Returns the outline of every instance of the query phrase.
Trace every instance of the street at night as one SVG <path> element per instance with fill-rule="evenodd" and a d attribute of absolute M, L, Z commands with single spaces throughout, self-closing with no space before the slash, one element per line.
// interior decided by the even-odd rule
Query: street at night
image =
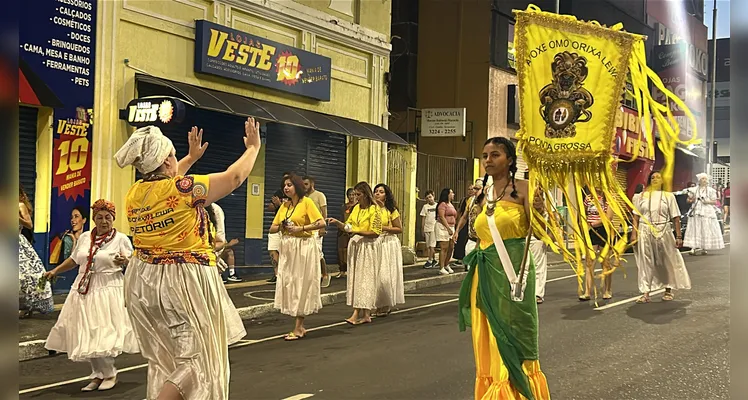
<path fill-rule="evenodd" d="M 729 297 L 728 250 L 704 256 L 684 255 L 693 284 L 692 290 L 676 292 L 674 302 L 662 302 L 658 294 L 652 294 L 652 304 L 635 304 L 637 270 L 630 256 L 625 269 L 614 274 L 614 298 L 609 303 L 582 303 L 577 300 L 574 274 L 565 264 L 550 267 L 545 302 L 539 306 L 541 365 L 548 378 L 552 396 L 556 399 L 642 400 L 667 398 L 693 400 L 727 398 L 729 382 Z M 372 323 L 354 327 L 342 322 L 351 310 L 343 304 L 324 307 L 320 313 L 308 318 L 309 334 L 299 342 L 284 342 L 282 336 L 293 326 L 290 318 L 278 314 L 246 322 L 248 336 L 230 351 L 231 367 L 231 399 L 453 399 L 471 399 L 475 377 L 470 332 L 458 332 L 456 313 L 459 284 L 455 283 L 407 293 L 406 306 L 387 317 L 375 319 Z M 35 399 L 100 398 L 100 393 L 82 394 L 79 389 L 86 384 L 90 368 L 87 363 L 72 363 L 62 355 L 19 363 L 21 398 Z M 136 355 L 121 355 L 117 360 L 119 384 L 105 395 L 110 399 L 141 399 L 145 397 L 146 370 L 143 359 Z"/>

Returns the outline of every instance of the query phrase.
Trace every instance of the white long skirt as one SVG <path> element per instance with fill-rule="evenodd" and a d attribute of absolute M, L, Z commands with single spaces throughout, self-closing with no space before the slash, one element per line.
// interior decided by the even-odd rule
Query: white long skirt
<path fill-rule="evenodd" d="M 638 270 L 638 286 L 641 293 L 648 293 L 662 288 L 679 289 L 691 289 L 691 283 L 690 278 L 681 254 L 676 247 L 676 241 L 669 223 L 661 235 L 654 235 L 650 226 L 641 226 L 635 254 L 635 258 Z"/>
<path fill-rule="evenodd" d="M 367 238 L 359 235 L 355 235 L 349 240 L 348 253 L 347 291 L 346 293 L 347 305 L 359 309 L 376 309 L 378 273 L 378 266 L 382 257 L 381 247 L 377 238 Z"/>
<path fill-rule="evenodd" d="M 688 219 L 684 241 L 683 245 L 692 249 L 711 250 L 717 250 L 725 248 L 724 240 L 717 217 L 694 215 Z"/>
<path fill-rule="evenodd" d="M 160 265 L 148 264 L 133 256 L 125 275 L 125 294 L 126 306 L 139 342 L 142 355 L 148 360 L 147 399 L 156 399 L 163 386 L 167 381 L 177 386 L 185 400 L 229 399 L 229 371 L 228 346 L 245 335 L 239 316 L 228 296 L 216 267 L 188 263 Z"/>
<path fill-rule="evenodd" d="M 394 235 L 384 234 L 377 239 L 381 250 L 381 256 L 377 268 L 377 295 L 376 304 L 377 308 L 392 307 L 396 305 L 405 303 L 403 273 L 402 250 L 399 239 Z"/>
<path fill-rule="evenodd" d="M 532 237 L 530 244 L 530 250 L 533 262 L 536 268 L 536 297 L 544 298 L 546 282 L 547 282 L 547 256 L 545 243 Z"/>
<path fill-rule="evenodd" d="M 320 254 L 316 237 L 297 237 L 284 235 L 281 241 L 279 252 L 278 274 L 275 292 L 274 307 L 283 314 L 295 317 L 300 316 L 306 316 L 318 312 L 322 307 L 320 288 L 321 271 L 320 266 Z"/>
<path fill-rule="evenodd" d="M 46 341 L 46 349 L 67 353 L 69 360 L 81 362 L 96 358 L 116 357 L 122 353 L 139 353 L 139 348 L 136 336 L 124 305 L 123 276 L 121 272 L 102 274 L 92 273 L 88 294 L 82 295 L 77 290 L 83 274 L 82 268 L 74 282 L 55 325 L 51 330 Z"/>

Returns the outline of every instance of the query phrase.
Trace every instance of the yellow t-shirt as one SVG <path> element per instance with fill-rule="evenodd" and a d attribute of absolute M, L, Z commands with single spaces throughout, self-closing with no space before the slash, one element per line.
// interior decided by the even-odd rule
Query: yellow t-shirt
<path fill-rule="evenodd" d="M 359 204 L 357 204 L 348 217 L 347 223 L 351 225 L 351 231 L 352 233 L 372 231 L 378 234 L 382 234 L 382 217 L 378 206 L 372 205 L 367 208 L 362 210 Z"/>
<path fill-rule="evenodd" d="M 314 201 L 308 197 L 305 196 L 296 206 L 292 206 L 290 201 L 284 202 L 279 209 L 273 221 L 273 225 L 278 225 L 282 227 L 284 221 L 289 220 L 296 226 L 302 226 L 310 224 L 323 218 Z M 303 231 L 292 235 L 298 237 L 311 237 L 314 231 Z"/>
<path fill-rule="evenodd" d="M 506 201 L 499 201 L 496 205 L 493 217 L 495 220 L 499 233 L 503 240 L 509 239 L 526 237 L 529 230 L 529 222 L 525 212 L 524 205 Z M 488 217 L 486 214 L 486 206 L 484 205 L 482 212 L 477 216 L 474 224 L 477 235 L 480 240 L 480 245 L 481 249 L 485 249 L 494 243 L 488 223 Z"/>
<path fill-rule="evenodd" d="M 385 207 L 380 207 L 381 221 L 382 225 L 388 227 L 393 227 L 393 221 L 401 217 L 398 210 L 396 208 L 392 213 Z"/>
<path fill-rule="evenodd" d="M 204 208 L 209 188 L 209 178 L 205 175 L 188 175 L 148 182 L 138 181 L 129 190 L 126 197 L 127 218 L 137 257 L 145 262 L 153 264 L 193 263 L 205 265 L 215 265 L 215 254 L 209 242 L 208 233 L 209 218 Z"/>

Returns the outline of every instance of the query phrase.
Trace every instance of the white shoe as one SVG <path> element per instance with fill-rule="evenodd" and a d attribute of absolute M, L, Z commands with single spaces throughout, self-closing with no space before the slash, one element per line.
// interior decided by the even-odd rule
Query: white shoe
<path fill-rule="evenodd" d="M 439 274 L 442 275 L 449 275 L 449 273 L 445 268 L 442 268 L 439 270 Z"/>
<path fill-rule="evenodd" d="M 448 266 L 447 265 L 446 270 L 449 274 L 453 274 L 454 272 L 454 270 L 450 267 L 452 266 Z"/>
<path fill-rule="evenodd" d="M 116 384 L 117 382 L 117 378 L 115 377 L 111 377 L 113 378 L 108 378 L 103 381 L 98 387 L 98 391 L 103 391 L 112 389 Z"/>
<path fill-rule="evenodd" d="M 89 392 L 97 390 L 100 386 L 102 382 L 98 379 L 94 379 L 86 386 L 81 389 L 82 392 Z"/>

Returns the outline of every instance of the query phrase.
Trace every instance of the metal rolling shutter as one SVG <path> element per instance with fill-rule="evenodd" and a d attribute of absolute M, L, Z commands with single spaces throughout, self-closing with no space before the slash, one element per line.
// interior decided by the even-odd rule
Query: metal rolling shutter
<path fill-rule="evenodd" d="M 340 205 L 344 203 L 346 172 L 346 140 L 344 136 L 307 129 L 284 124 L 269 123 L 267 127 L 267 135 L 265 153 L 265 179 L 264 204 L 268 204 L 276 190 L 281 187 L 281 179 L 284 172 L 292 172 L 301 176 L 310 175 L 316 179 L 316 189 L 327 195 L 328 215 L 340 219 Z M 331 264 L 337 263 L 337 229 L 331 226 L 323 244 L 326 261 Z M 267 233 L 276 214 L 266 210 L 264 214 L 262 264 L 270 264 L 270 259 L 267 250 Z"/>
<path fill-rule="evenodd" d="M 19 182 L 24 188 L 32 204 L 34 204 L 36 176 L 36 152 L 37 124 L 38 108 L 19 106 Z"/>
<path fill-rule="evenodd" d="M 627 191 L 627 181 L 628 169 L 623 163 L 619 163 L 617 169 L 615 173 L 615 178 L 621 189 L 625 192 Z M 614 215 L 613 220 L 614 226 L 620 230 L 623 222 L 618 217 Z M 626 203 L 620 200 L 619 196 L 616 196 L 619 204 L 622 208 L 627 209 Z"/>
<path fill-rule="evenodd" d="M 164 134 L 172 140 L 176 149 L 177 157 L 181 158 L 188 154 L 188 132 L 193 125 L 204 130 L 203 140 L 209 143 L 208 149 L 202 158 L 189 170 L 188 174 L 201 175 L 224 171 L 243 154 L 245 148 L 243 143 L 244 119 L 240 117 L 202 110 L 196 110 L 192 119 L 183 123 L 163 129 Z M 246 182 L 231 194 L 217 202 L 225 214 L 225 224 L 227 240 L 234 238 L 244 239 L 246 232 L 246 210 L 247 184 Z M 240 245 L 234 247 L 236 265 L 245 265 L 245 250 L 243 240 Z"/>
<path fill-rule="evenodd" d="M 314 177 L 316 181 L 315 188 L 326 195 L 328 215 L 342 221 L 341 206 L 345 203 L 346 179 L 346 137 L 338 134 L 308 130 L 308 154 L 307 175 Z M 337 227 L 330 226 L 323 242 L 323 249 L 327 263 L 333 264 L 337 263 Z"/>

